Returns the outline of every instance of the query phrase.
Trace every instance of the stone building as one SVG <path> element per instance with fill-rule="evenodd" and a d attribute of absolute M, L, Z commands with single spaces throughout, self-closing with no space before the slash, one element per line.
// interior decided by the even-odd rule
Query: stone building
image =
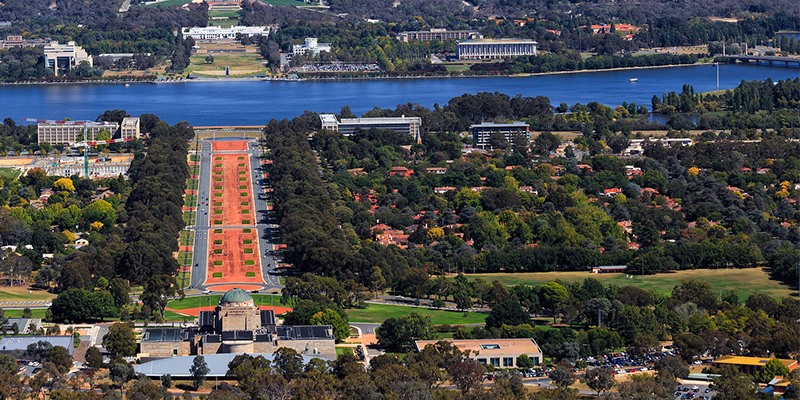
<path fill-rule="evenodd" d="M 218 306 L 212 311 L 200 311 L 197 326 L 182 329 L 144 328 L 141 344 L 141 353 L 151 357 L 160 357 L 217 354 L 226 353 L 270 354 L 282 347 L 292 348 L 302 355 L 335 359 L 335 339 L 332 327 L 328 325 L 316 326 L 290 326 L 278 325 L 273 310 L 260 310 L 256 305 L 251 295 L 243 290 L 234 288 L 224 294 Z"/>

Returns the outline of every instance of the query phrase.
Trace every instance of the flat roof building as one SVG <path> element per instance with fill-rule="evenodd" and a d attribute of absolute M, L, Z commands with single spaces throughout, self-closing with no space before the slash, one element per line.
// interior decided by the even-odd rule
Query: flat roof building
<path fill-rule="evenodd" d="M 234 288 L 225 293 L 213 311 L 199 311 L 198 326 L 184 329 L 176 328 L 144 328 L 140 346 L 142 354 L 151 357 L 165 357 L 199 355 L 212 355 L 226 353 L 265 353 L 270 354 L 282 347 L 292 348 L 302 355 L 335 359 L 335 339 L 331 325 L 307 326 L 277 326 L 273 310 L 259 310 L 250 294 L 238 288 Z"/>
<path fill-rule="evenodd" d="M 397 34 L 397 39 L 404 42 L 408 42 L 412 40 L 428 41 L 435 40 L 441 41 L 452 40 L 477 39 L 482 39 L 483 37 L 477 30 L 449 30 L 442 28 L 433 28 L 428 31 L 405 31 Z"/>
<path fill-rule="evenodd" d="M 471 125 L 470 130 L 472 134 L 474 146 L 483 149 L 492 149 L 492 145 L 490 139 L 493 134 L 502 134 L 508 143 L 513 143 L 515 136 L 523 135 L 529 144 L 530 140 L 530 126 L 522 122 L 516 122 L 501 124 L 490 122 L 485 122 L 475 125 Z"/>
<path fill-rule="evenodd" d="M 54 347 L 58 346 L 63 347 L 67 350 L 70 355 L 75 355 L 75 350 L 73 338 L 71 335 L 60 335 L 58 336 L 6 336 L 0 339 L 0 354 L 7 354 L 25 358 L 28 346 L 42 341 L 50 343 Z M 17 355 L 21 352 L 22 356 Z"/>
<path fill-rule="evenodd" d="M 182 28 L 182 34 L 184 38 L 191 37 L 196 40 L 215 40 L 236 39 L 238 35 L 246 36 L 250 37 L 259 35 L 264 36 L 268 36 L 270 32 L 269 26 L 236 26 L 225 28 L 218 26 L 211 26 L 207 27 L 200 27 Z"/>
<path fill-rule="evenodd" d="M 739 356 L 732 356 L 723 356 L 713 362 L 711 366 L 718 367 L 726 365 L 732 366 L 744 374 L 753 375 L 770 361 L 770 358 L 749 357 Z M 787 359 L 777 359 L 791 371 L 797 368 L 798 364 L 797 360 Z"/>
<path fill-rule="evenodd" d="M 521 56 L 526 55 L 537 55 L 537 42 L 527 39 L 502 38 L 504 39 L 475 39 L 458 41 L 456 50 L 457 58 L 462 59 L 486 59 Z"/>
<path fill-rule="evenodd" d="M 293 45 L 293 54 L 296 55 L 310 53 L 313 55 L 317 55 L 322 51 L 331 52 L 331 43 L 319 43 L 317 38 L 305 38 L 304 44 L 300 45 Z"/>
<path fill-rule="evenodd" d="M 539 365 L 543 360 L 542 352 L 535 340 L 526 338 L 524 339 L 477 339 L 445 340 L 462 351 L 470 350 L 469 358 L 475 360 L 479 363 L 487 365 L 492 365 L 498 368 L 518 368 L 517 361 L 520 356 L 525 354 L 533 361 L 534 365 Z M 416 348 L 418 352 L 423 350 L 428 345 L 432 345 L 438 342 L 438 340 L 415 341 Z"/>
<path fill-rule="evenodd" d="M 358 127 L 364 130 L 374 128 L 392 130 L 409 134 L 414 138 L 417 143 L 421 142 L 421 117 L 407 117 L 403 116 L 399 117 L 361 118 L 344 118 L 339 122 L 334 114 L 320 114 L 320 118 L 322 125 L 322 129 L 339 132 L 345 136 L 349 136 L 353 134 Z"/>
<path fill-rule="evenodd" d="M 127 139 L 136 139 L 141 137 L 140 130 L 140 121 L 138 117 L 128 117 L 123 119 L 122 124 L 104 121 L 102 122 L 86 122 L 58 121 L 44 122 L 37 124 L 38 143 L 42 143 L 46 142 L 52 145 L 61 144 L 69 144 L 79 142 L 82 135 L 82 140 L 93 141 L 97 141 L 97 135 L 103 130 L 107 131 L 112 139 L 116 138 Z"/>
<path fill-rule="evenodd" d="M 67 70 L 76 66 L 85 60 L 91 66 L 93 65 L 92 58 L 81 46 L 76 45 L 73 40 L 64 45 L 59 44 L 57 41 L 53 41 L 44 46 L 44 55 L 47 68 L 53 68 L 55 75 L 59 75 L 59 69 Z"/>

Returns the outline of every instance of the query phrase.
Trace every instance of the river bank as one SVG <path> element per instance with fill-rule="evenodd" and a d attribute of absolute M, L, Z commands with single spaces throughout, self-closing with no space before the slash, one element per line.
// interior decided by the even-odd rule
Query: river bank
<path fill-rule="evenodd" d="M 0 86 L 11 85 L 15 86 L 24 85 L 72 85 L 95 84 L 109 84 L 113 85 L 124 84 L 158 84 L 204 82 L 245 82 L 258 81 L 281 82 L 330 81 L 365 81 L 411 79 L 445 79 L 468 78 L 513 78 L 569 74 L 595 73 L 619 71 L 629 71 L 698 66 L 713 65 L 708 63 L 697 63 L 693 64 L 681 64 L 654 66 L 631 67 L 600 69 L 587 69 L 567 71 L 557 71 L 537 73 L 515 74 L 464 74 L 442 75 L 376 76 L 346 76 L 293 78 L 281 77 L 246 77 L 236 78 L 230 77 L 208 78 L 179 78 L 144 80 L 91 80 L 68 82 L 1 82 Z"/>

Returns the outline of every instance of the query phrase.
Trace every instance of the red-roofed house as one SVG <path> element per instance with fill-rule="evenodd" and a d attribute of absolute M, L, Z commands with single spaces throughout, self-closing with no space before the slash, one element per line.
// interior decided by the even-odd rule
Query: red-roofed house
<path fill-rule="evenodd" d="M 607 196 L 608 197 L 612 197 L 617 194 L 621 194 L 622 193 L 621 189 L 617 188 L 612 188 L 608 189 L 604 189 L 604 191 L 603 195 Z"/>
<path fill-rule="evenodd" d="M 405 167 L 399 166 L 395 167 L 394 167 L 389 171 L 390 176 L 407 177 L 411 175 L 412 171 Z"/>

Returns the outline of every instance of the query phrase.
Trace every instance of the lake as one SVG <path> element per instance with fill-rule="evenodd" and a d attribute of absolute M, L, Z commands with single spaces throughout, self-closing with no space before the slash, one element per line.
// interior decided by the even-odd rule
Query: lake
<path fill-rule="evenodd" d="M 10 85 L 0 86 L 0 118 L 11 118 L 18 122 L 23 118 L 93 120 L 107 109 L 123 109 L 133 116 L 151 112 L 170 124 L 185 120 L 196 126 L 239 125 L 264 125 L 271 119 L 293 118 L 306 110 L 338 113 L 343 105 L 349 105 L 354 113 L 359 115 L 375 107 L 394 108 L 399 104 L 414 102 L 431 109 L 435 103 L 444 105 L 452 98 L 467 93 L 498 92 L 510 95 L 547 96 L 555 107 L 562 102 L 571 104 L 597 101 L 610 106 L 618 105 L 625 101 L 650 106 L 652 95 L 672 91 L 680 92 L 684 83 L 692 84 L 697 92 L 716 90 L 717 69 L 711 65 L 514 77 L 310 81 L 289 82 L 269 81 L 217 81 L 153 84 L 132 84 Z M 774 81 L 799 78 L 800 71 L 796 68 L 724 64 L 719 67 L 719 88 L 734 88 L 743 80 L 763 80 L 771 76 Z M 638 83 L 628 82 L 632 78 L 638 78 Z"/>

